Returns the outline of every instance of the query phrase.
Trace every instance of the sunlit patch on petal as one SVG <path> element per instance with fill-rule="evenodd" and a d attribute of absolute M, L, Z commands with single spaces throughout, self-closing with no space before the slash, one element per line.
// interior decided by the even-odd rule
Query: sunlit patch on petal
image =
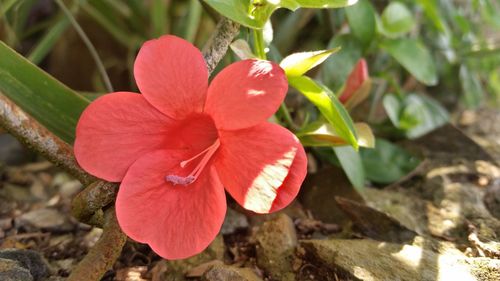
<path fill-rule="evenodd" d="M 299 144 L 297 147 L 297 152 L 289 172 L 282 185 L 278 188 L 276 197 L 269 212 L 275 212 L 280 210 L 284 208 L 290 204 L 296 197 L 305 178 L 307 173 L 307 157 L 303 146 Z"/>
<path fill-rule="evenodd" d="M 287 177 L 288 173 L 296 154 L 296 148 L 293 148 L 284 154 L 276 163 L 265 165 L 258 176 L 253 181 L 245 196 L 243 207 L 258 213 L 268 213 L 271 209 L 272 204 L 277 197 L 278 189 L 283 183 L 283 179 Z"/>
<path fill-rule="evenodd" d="M 258 213 L 268 213 L 272 208 L 273 203 L 278 195 L 279 189 L 283 184 L 296 157 L 300 144 L 296 137 L 288 130 L 278 125 L 266 122 L 250 128 L 234 131 L 220 131 L 221 144 L 215 160 L 217 171 L 225 188 L 241 206 Z"/>
<path fill-rule="evenodd" d="M 288 86 L 287 80 L 283 70 L 276 64 L 271 62 L 259 60 L 245 60 L 231 64 L 220 72 L 214 79 L 210 85 L 207 96 L 207 100 L 205 104 L 205 112 L 212 116 L 218 129 L 227 130 L 233 130 L 247 128 L 258 124 L 265 121 L 276 112 L 280 105 L 283 101 L 287 92 Z"/>

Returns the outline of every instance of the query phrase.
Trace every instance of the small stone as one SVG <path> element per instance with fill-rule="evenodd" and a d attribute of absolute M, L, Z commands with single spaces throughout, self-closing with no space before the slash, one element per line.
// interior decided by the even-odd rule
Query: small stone
<path fill-rule="evenodd" d="M 241 281 L 263 281 L 254 271 L 249 268 L 239 268 L 231 266 L 223 265 L 214 266 L 204 274 L 202 280 L 207 281 L 218 281 L 222 280 Z"/>
<path fill-rule="evenodd" d="M 272 220 L 266 222 L 261 226 L 256 235 L 257 245 L 257 264 L 275 279 L 280 280 L 295 280 L 293 269 L 293 265 L 295 249 L 297 245 L 297 237 L 294 224 L 290 218 L 284 214 L 280 214 Z"/>
<path fill-rule="evenodd" d="M 23 164 L 31 160 L 32 155 L 28 150 L 23 147 L 24 146 L 12 136 L 8 134 L 0 134 L 0 163 L 3 163 L 7 165 L 18 165 Z"/>
<path fill-rule="evenodd" d="M 33 279 L 25 279 L 28 280 L 32 280 L 36 281 L 41 280 L 49 274 L 49 269 L 47 263 L 41 255 L 37 252 L 30 250 L 8 249 L 0 250 L 0 259 L 5 259 L 12 260 L 17 262 L 29 272 Z M 0 278 L 1 281 L 5 279 Z"/>
<path fill-rule="evenodd" d="M 0 280 L 5 281 L 32 281 L 34 280 L 31 275 L 29 270 L 21 266 L 19 262 L 13 260 L 0 258 Z"/>
<path fill-rule="evenodd" d="M 202 264 L 216 260 L 223 260 L 224 256 L 225 248 L 223 238 L 220 234 L 215 239 L 209 246 L 209 247 L 199 254 L 194 256 L 190 258 L 178 260 L 160 261 L 156 266 L 163 266 L 167 268 L 167 270 L 159 275 L 160 280 L 174 280 L 179 281 L 186 280 L 185 275 L 192 269 Z"/>
<path fill-rule="evenodd" d="M 135 266 L 137 267 L 132 267 L 124 268 L 117 270 L 115 278 L 116 281 L 146 281 L 146 279 L 142 279 L 142 275 L 147 272 L 147 267 L 145 266 Z"/>
<path fill-rule="evenodd" d="M 54 176 L 51 186 L 61 186 L 67 182 L 74 180 L 73 179 L 72 177 L 65 173 L 59 173 Z"/>
<path fill-rule="evenodd" d="M 60 195 L 65 198 L 71 198 L 79 192 L 82 188 L 82 184 L 77 180 L 72 180 L 65 183 L 60 186 L 59 191 Z"/>
<path fill-rule="evenodd" d="M 28 212 L 15 219 L 16 225 L 21 226 L 28 225 L 40 229 L 57 229 L 62 227 L 67 223 L 64 217 L 61 213 L 54 209 L 48 208 L 39 209 Z"/>

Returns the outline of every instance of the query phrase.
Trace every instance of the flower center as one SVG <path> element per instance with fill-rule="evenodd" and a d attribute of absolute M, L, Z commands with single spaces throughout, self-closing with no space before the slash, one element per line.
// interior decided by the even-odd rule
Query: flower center
<path fill-rule="evenodd" d="M 201 157 L 202 157 L 200 161 L 191 172 L 190 174 L 185 177 L 173 174 L 167 175 L 165 178 L 166 181 L 171 183 L 174 185 L 188 185 L 194 182 L 199 176 L 211 158 L 220 146 L 220 140 L 216 139 L 214 143 L 201 152 L 194 156 L 186 160 L 180 162 L 180 167 L 185 168 L 191 162 Z"/>

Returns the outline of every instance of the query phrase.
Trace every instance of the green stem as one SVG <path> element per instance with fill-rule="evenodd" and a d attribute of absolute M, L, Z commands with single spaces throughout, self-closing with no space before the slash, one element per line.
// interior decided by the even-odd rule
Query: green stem
<path fill-rule="evenodd" d="M 194 42 L 196 37 L 197 32 L 199 27 L 199 23 L 201 19 L 202 11 L 202 7 L 198 0 L 190 0 L 188 17 L 187 18 L 187 23 L 184 30 L 184 38 L 190 42 Z"/>
<path fill-rule="evenodd" d="M 265 45 L 264 41 L 263 32 L 262 30 L 253 29 L 254 47 L 256 55 L 261 59 L 266 60 L 267 58 L 265 50 Z"/>
<path fill-rule="evenodd" d="M 61 0 L 56 0 L 57 5 L 58 5 L 67 17 L 84 43 L 89 51 L 95 62 L 108 92 L 112 92 L 114 91 L 110 81 L 109 77 L 106 72 L 104 65 L 97 52 L 97 51 L 86 34 L 73 16 L 71 12 L 67 8 Z"/>

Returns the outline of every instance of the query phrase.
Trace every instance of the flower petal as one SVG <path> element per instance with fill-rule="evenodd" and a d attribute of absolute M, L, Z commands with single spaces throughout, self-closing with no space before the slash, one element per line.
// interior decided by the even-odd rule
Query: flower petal
<path fill-rule="evenodd" d="M 134 67 L 134 74 L 138 87 L 147 100 L 155 107 L 165 114 L 175 119 L 181 119 L 193 112 L 201 112 L 205 101 L 208 84 L 208 71 L 201 52 L 189 42 L 175 36 L 166 35 L 156 39 L 145 42 L 141 48 L 137 56 Z"/>
<path fill-rule="evenodd" d="M 174 121 L 157 110 L 146 101 L 142 95 L 133 93 L 119 92 L 105 95 L 92 102 L 85 110 L 81 116 L 77 126 L 74 147 L 75 157 L 84 170 L 97 177 L 114 182 L 121 181 L 130 165 L 145 153 L 166 147 L 168 142 L 168 132 L 173 125 Z"/>
<path fill-rule="evenodd" d="M 281 126 L 266 122 L 250 128 L 236 131 L 220 131 L 221 144 L 215 162 L 218 174 L 225 188 L 240 205 L 249 210 L 259 213 L 267 213 L 272 211 L 275 200 L 279 200 L 274 208 L 278 209 L 283 207 L 292 200 L 291 196 L 296 194 L 305 175 L 306 165 L 304 165 L 305 160 L 300 158 L 297 163 L 295 173 L 291 175 L 290 170 L 297 157 L 297 153 L 303 153 L 303 149 L 295 136 L 290 132 Z M 286 185 L 286 178 L 290 174 L 290 185 Z M 281 195 L 282 190 L 285 194 Z"/>
<path fill-rule="evenodd" d="M 282 185 L 278 188 L 278 192 L 276 197 L 269 212 L 272 213 L 280 210 L 284 208 L 290 204 L 296 197 L 305 178 L 307 173 L 307 157 L 304 149 L 302 145 L 299 145 L 296 156 L 293 162 L 289 172 Z"/>
<path fill-rule="evenodd" d="M 209 87 L 207 99 L 205 107 L 205 111 L 213 117 L 216 125 L 219 129 L 232 130 L 247 128 L 263 122 L 274 114 L 284 99 L 287 92 L 288 86 L 287 80 L 283 70 L 276 64 L 268 61 L 258 60 L 245 60 L 231 64 L 220 72 L 214 79 Z"/>
<path fill-rule="evenodd" d="M 118 221 L 122 229 L 128 236 L 137 241 L 149 244 L 156 253 L 167 259 L 183 259 L 194 255 L 202 251 L 214 240 L 222 225 L 226 210 L 226 203 L 224 189 L 213 166 L 206 167 L 196 181 L 188 185 L 173 185 L 165 180 L 166 173 L 177 173 L 182 172 L 178 163 L 189 156 L 184 152 L 169 150 L 159 150 L 144 156 L 131 166 L 119 189 L 116 204 L 116 209 Z"/>

